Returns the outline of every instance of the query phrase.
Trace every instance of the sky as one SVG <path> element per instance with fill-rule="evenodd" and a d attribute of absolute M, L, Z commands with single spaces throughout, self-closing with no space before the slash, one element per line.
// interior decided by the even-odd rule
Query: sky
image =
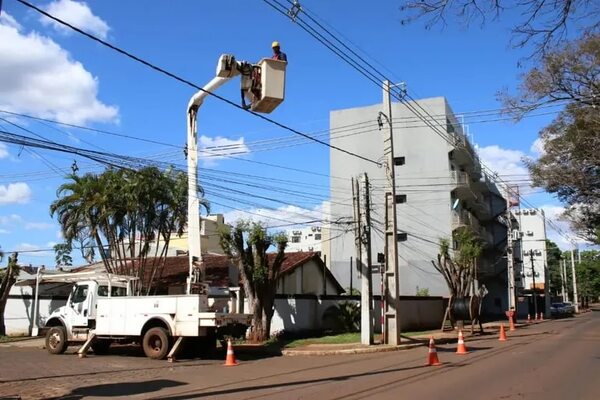
<path fill-rule="evenodd" d="M 0 130 L 32 136 L 32 132 L 49 140 L 74 146 L 186 165 L 183 150 L 186 139 L 186 106 L 195 89 L 146 67 L 49 20 L 14 0 L 3 0 L 0 29 Z M 143 1 L 128 0 L 80 1 L 31 1 L 50 13 L 202 87 L 214 77 L 217 60 L 222 53 L 234 54 L 238 60 L 256 61 L 271 55 L 271 42 L 277 39 L 288 56 L 285 101 L 268 117 L 288 127 L 326 139 L 330 111 L 380 103 L 383 91 L 263 1 Z M 516 16 L 508 13 L 491 23 L 466 27 L 456 23 L 426 31 L 422 24 L 403 25 L 399 2 L 382 0 L 364 2 L 301 0 L 306 11 L 372 63 L 395 83 L 403 82 L 415 98 L 445 96 L 456 114 L 501 108 L 495 94 L 502 89 L 515 92 L 520 74 L 525 73 L 527 50 L 510 48 L 510 29 Z M 273 225 L 323 218 L 322 205 L 328 198 L 329 147 L 296 138 L 292 133 L 210 97 L 199 111 L 198 123 L 201 146 L 207 149 L 201 156 L 200 175 L 213 211 L 225 213 L 228 223 L 240 217 L 265 218 Z M 99 164 L 67 154 L 28 149 L 0 142 L 0 245 L 5 252 L 19 251 L 22 264 L 54 265 L 52 246 L 62 240 L 58 223 L 49 215 L 49 206 L 75 159 L 80 173 L 103 170 Z M 495 113 L 467 118 L 467 128 L 484 162 L 508 180 L 526 180 L 528 172 L 521 159 L 539 156 L 538 131 L 550 122 L 559 108 L 554 107 L 517 123 Z M 555 219 L 563 209 L 557 200 L 538 189 L 524 188 L 529 202 L 546 210 L 547 217 Z M 240 193 L 225 195 L 216 185 L 234 186 L 227 179 L 274 186 L 253 192 L 270 200 Z M 143 141 L 19 117 L 4 111 L 34 116 L 148 140 Z M 218 90 L 219 95 L 239 103 L 239 80 L 233 80 Z M 211 146 L 226 146 L 235 157 L 217 156 Z M 567 241 L 549 229 L 549 237 L 566 249 Z M 308 195 L 301 197 L 284 191 L 292 189 Z"/>

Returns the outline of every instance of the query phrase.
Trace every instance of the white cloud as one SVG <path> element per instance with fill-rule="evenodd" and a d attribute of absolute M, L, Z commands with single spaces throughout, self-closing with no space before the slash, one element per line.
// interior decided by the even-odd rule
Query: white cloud
<path fill-rule="evenodd" d="M 491 169 L 496 172 L 501 176 L 505 176 L 528 175 L 528 171 L 522 160 L 526 155 L 525 153 L 519 150 L 504 149 L 495 144 L 490 146 L 482 147 L 477 150 L 483 162 Z"/>
<path fill-rule="evenodd" d="M 22 217 L 16 214 L 10 214 L 12 215 L 4 216 L 0 216 L 0 225 L 11 225 L 17 222 L 18 222 L 22 221 Z"/>
<path fill-rule="evenodd" d="M 98 80 L 79 62 L 72 59 L 69 53 L 52 40 L 35 32 L 24 32 L 12 17 L 4 13 L 0 23 L 0 90 L 2 94 L 0 101 L 0 107 L 12 111 L 33 114 L 37 116 L 56 119 L 62 122 L 81 124 L 89 122 L 115 122 L 118 118 L 118 107 L 107 105 L 98 100 Z"/>
<path fill-rule="evenodd" d="M 45 247 L 28 243 L 20 243 L 14 247 L 14 252 L 25 252 L 27 256 L 32 257 L 46 257 L 53 256 L 53 252 L 48 250 L 43 250 L 49 247 Z"/>
<path fill-rule="evenodd" d="M 8 149 L 6 145 L 2 143 L 0 143 L 0 159 L 6 158 L 9 156 Z"/>
<path fill-rule="evenodd" d="M 530 150 L 530 151 L 533 155 L 537 157 L 541 156 L 545 154 L 544 147 L 544 141 L 542 138 L 538 137 L 532 144 Z"/>
<path fill-rule="evenodd" d="M 209 165 L 213 164 L 218 160 L 230 155 L 240 155 L 249 153 L 249 149 L 246 145 L 243 136 L 236 140 L 234 140 L 218 136 L 214 137 L 210 137 L 202 135 L 199 139 L 199 149 L 200 157 L 203 161 L 205 165 Z"/>
<path fill-rule="evenodd" d="M 276 227 L 281 225 L 296 224 L 301 225 L 307 221 L 320 221 L 324 219 L 323 205 L 316 206 L 312 209 L 303 208 L 291 205 L 287 205 L 276 209 L 256 208 L 245 210 L 234 210 L 224 214 L 225 223 L 234 225 L 237 220 L 249 220 L 257 222 L 261 222 L 268 227 Z M 316 224 L 321 224 L 317 222 Z"/>
<path fill-rule="evenodd" d="M 105 40 L 110 29 L 106 22 L 97 16 L 93 14 L 90 8 L 85 2 L 81 2 L 69 0 L 57 0 L 50 3 L 45 9 L 50 14 L 83 30 L 96 35 Z M 45 25 L 51 25 L 56 29 L 63 33 L 72 33 L 71 29 L 59 23 L 44 16 L 40 16 L 40 21 Z"/>
<path fill-rule="evenodd" d="M 546 227 L 547 237 L 558 245 L 561 249 L 566 250 L 573 248 L 573 242 L 577 244 L 585 244 L 587 242 L 578 237 L 571 229 L 570 223 L 562 216 L 566 209 L 564 207 L 551 204 L 547 204 L 539 207 L 543 210 L 546 220 Z"/>
<path fill-rule="evenodd" d="M 32 192 L 27 183 L 22 182 L 19 182 L 6 185 L 0 185 L 0 205 L 13 204 L 24 204 L 28 202 L 31 198 Z"/>
<path fill-rule="evenodd" d="M 24 225 L 26 230 L 46 230 L 54 227 L 55 225 L 53 224 L 41 222 L 29 222 Z"/>
<path fill-rule="evenodd" d="M 0 234 L 8 234 L 11 232 L 5 229 L 0 228 Z"/>

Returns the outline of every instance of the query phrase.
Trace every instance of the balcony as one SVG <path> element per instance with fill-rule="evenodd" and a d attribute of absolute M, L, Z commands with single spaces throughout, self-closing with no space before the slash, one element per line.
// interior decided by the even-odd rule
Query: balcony
<path fill-rule="evenodd" d="M 480 227 L 478 220 L 469 212 L 465 210 L 461 210 L 457 211 L 452 211 L 452 231 L 461 228 L 468 227 L 476 233 L 479 233 Z"/>
<path fill-rule="evenodd" d="M 472 201 L 472 207 L 479 220 L 486 221 L 491 220 L 492 218 L 491 208 L 486 199 L 481 196 L 478 199 L 477 197 L 473 203 Z"/>
<path fill-rule="evenodd" d="M 453 186 L 456 197 L 462 200 L 472 200 L 477 199 L 472 189 L 471 184 L 471 180 L 469 176 L 466 172 L 460 171 L 451 171 L 451 182 Z"/>
<path fill-rule="evenodd" d="M 457 165 L 464 166 L 472 176 L 478 179 L 481 177 L 481 164 L 479 158 L 472 145 L 464 134 L 456 132 L 449 133 L 451 143 L 454 148 L 452 152 L 453 158 Z"/>

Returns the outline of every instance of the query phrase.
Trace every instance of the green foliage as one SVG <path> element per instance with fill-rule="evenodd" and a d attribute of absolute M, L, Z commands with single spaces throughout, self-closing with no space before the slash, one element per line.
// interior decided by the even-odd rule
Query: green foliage
<path fill-rule="evenodd" d="M 581 264 L 576 264 L 576 270 L 579 296 L 583 296 L 600 297 L 600 251 L 594 250 L 586 251 L 581 253 Z"/>
<path fill-rule="evenodd" d="M 168 245 L 172 234 L 181 235 L 187 224 L 187 177 L 185 173 L 171 170 L 162 171 L 154 167 L 148 167 L 136 171 L 123 169 L 119 170 L 109 169 L 100 174 L 89 173 L 81 176 L 73 174 L 68 177 L 68 181 L 60 186 L 57 191 L 57 199 L 50 205 L 50 213 L 58 219 L 67 247 L 63 248 L 63 252 L 75 242 L 79 242 L 82 249 L 90 248 L 95 245 L 108 272 L 118 272 L 145 278 L 146 259 L 150 255 L 151 243 L 156 245 L 153 261 L 150 275 L 154 276 L 168 249 Z M 136 260 L 136 269 L 124 259 Z M 88 259 L 94 256 L 88 251 L 82 255 Z M 206 200 L 201 200 L 200 205 L 208 209 Z M 150 282 L 142 281 L 142 286 L 148 286 Z M 163 245 L 159 253 L 161 240 Z"/>
<path fill-rule="evenodd" d="M 361 313 L 359 303 L 345 301 L 333 306 L 329 307 L 324 313 L 322 318 L 325 326 L 330 328 L 336 332 L 357 332 L 360 328 Z"/>
<path fill-rule="evenodd" d="M 483 248 L 480 239 L 468 228 L 455 230 L 453 237 L 454 247 L 452 250 L 449 240 L 445 239 L 440 239 L 440 253 L 439 251 L 437 262 L 432 260 L 432 264 L 443 276 L 453 297 L 465 297 L 469 295 L 475 274 L 476 262 L 480 256 Z"/>
<path fill-rule="evenodd" d="M 274 299 L 277 282 L 280 276 L 281 267 L 284 260 L 287 243 L 287 237 L 280 233 L 272 234 L 268 233 L 266 227 L 258 222 L 239 220 L 231 230 L 221 230 L 219 234 L 220 244 L 224 252 L 237 262 L 244 290 L 253 311 L 253 319 L 251 331 L 251 340 L 261 342 L 269 338 L 271 321 L 274 311 Z M 269 258 L 267 252 L 273 245 L 276 249 L 275 257 Z"/>
<path fill-rule="evenodd" d="M 428 297 L 430 296 L 428 288 L 419 288 L 417 285 L 416 292 L 416 296 L 423 297 Z"/>
<path fill-rule="evenodd" d="M 361 292 L 356 288 L 352 288 L 351 290 L 348 286 L 345 290 L 345 291 L 344 295 L 351 296 L 360 296 L 361 294 Z"/>
<path fill-rule="evenodd" d="M 59 243 L 53 246 L 55 253 L 55 261 L 57 266 L 72 266 L 72 259 L 71 255 L 72 249 L 72 244 L 67 242 L 63 243 Z"/>

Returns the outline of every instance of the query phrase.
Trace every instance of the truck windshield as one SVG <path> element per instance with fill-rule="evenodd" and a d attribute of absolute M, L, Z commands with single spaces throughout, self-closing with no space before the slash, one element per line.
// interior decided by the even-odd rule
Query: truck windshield
<path fill-rule="evenodd" d="M 127 291 L 125 287 L 121 287 L 113 286 L 111 288 L 111 297 L 120 297 L 125 296 L 127 295 Z M 101 297 L 108 297 L 108 293 L 109 289 L 108 286 L 99 286 L 98 289 L 98 296 Z"/>
<path fill-rule="evenodd" d="M 72 303 L 80 303 L 86 300 L 88 292 L 88 285 L 80 285 L 75 288 L 75 289 L 72 296 Z"/>

